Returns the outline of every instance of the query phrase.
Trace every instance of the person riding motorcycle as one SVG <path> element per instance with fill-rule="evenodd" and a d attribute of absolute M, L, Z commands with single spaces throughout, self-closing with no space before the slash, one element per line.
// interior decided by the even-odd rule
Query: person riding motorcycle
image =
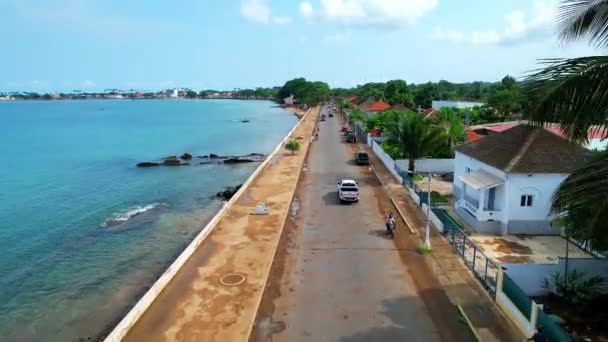
<path fill-rule="evenodd" d="M 394 215 L 391 211 L 388 215 L 386 222 L 386 226 L 387 232 L 392 238 L 393 236 L 393 232 L 395 228 L 395 222 Z"/>

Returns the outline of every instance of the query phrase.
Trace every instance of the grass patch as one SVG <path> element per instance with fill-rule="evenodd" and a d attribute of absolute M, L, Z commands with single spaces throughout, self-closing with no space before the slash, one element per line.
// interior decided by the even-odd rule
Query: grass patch
<path fill-rule="evenodd" d="M 444 203 L 449 202 L 448 198 L 435 191 L 432 191 L 431 194 L 431 202 L 434 203 Z"/>
<path fill-rule="evenodd" d="M 424 179 L 423 177 L 418 174 L 416 174 L 411 178 L 413 182 L 418 183 L 423 181 Z"/>
<path fill-rule="evenodd" d="M 424 244 L 420 244 L 417 248 L 418 253 L 423 254 L 428 254 L 432 252 L 432 249 L 428 247 Z"/>

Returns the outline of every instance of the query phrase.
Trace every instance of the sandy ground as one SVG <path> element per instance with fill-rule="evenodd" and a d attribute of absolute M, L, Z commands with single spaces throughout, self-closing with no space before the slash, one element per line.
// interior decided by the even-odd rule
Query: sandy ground
<path fill-rule="evenodd" d="M 405 239 L 405 229 L 400 222 L 398 235 L 393 241 L 385 235 L 383 221 L 386 214 L 394 210 L 379 181 L 368 167 L 354 166 L 351 160 L 358 145 L 342 143 L 338 135 L 339 121 L 337 117 L 321 123 L 320 140 L 313 145 L 309 152 L 308 164 L 300 182 L 296 196 L 298 204 L 288 221 L 257 318 L 252 341 L 472 341 L 472 336 L 467 328 L 459 322 L 456 308 L 448 299 L 439 282 L 425 264 L 419 262 L 425 258 L 415 251 L 417 242 Z M 361 191 L 361 202 L 351 205 L 340 205 L 337 200 L 336 181 L 342 177 L 358 180 Z"/>
<path fill-rule="evenodd" d="M 439 177 L 433 174 L 431 182 L 431 191 L 435 191 L 445 196 L 451 196 L 453 193 L 453 183 L 443 180 Z M 418 187 L 424 191 L 426 191 L 428 187 L 426 175 L 425 174 L 424 180 L 420 182 L 416 183 Z"/>
<path fill-rule="evenodd" d="M 284 109 L 289 111 L 293 113 L 295 113 L 293 114 L 299 118 L 302 118 L 306 112 L 305 110 L 295 107 L 291 106 L 293 107 L 283 107 Z"/>
<path fill-rule="evenodd" d="M 297 182 L 309 143 L 307 138 L 311 136 L 318 114 L 318 108 L 306 117 L 293 136 L 302 138 L 300 151 L 293 155 L 286 151 L 274 157 L 268 165 L 234 206 L 230 208 L 215 229 L 194 254 L 126 337 L 125 341 L 238 341 L 247 339 L 263 290 L 268 273 Z M 237 286 L 226 286 L 219 283 L 223 276 L 235 273 L 244 276 L 245 281 Z M 249 211 L 259 202 L 263 202 L 272 210 L 268 216 L 252 216 Z M 238 280 L 236 275 L 231 280 Z"/>
<path fill-rule="evenodd" d="M 566 252 L 566 240 L 559 236 L 527 236 L 519 235 L 515 236 L 511 235 L 507 236 L 489 236 L 473 234 L 470 237 L 479 248 L 481 248 L 486 255 L 498 263 L 555 263 L 559 257 L 565 258 Z M 569 258 L 592 258 L 594 257 L 570 242 L 569 245 Z"/>

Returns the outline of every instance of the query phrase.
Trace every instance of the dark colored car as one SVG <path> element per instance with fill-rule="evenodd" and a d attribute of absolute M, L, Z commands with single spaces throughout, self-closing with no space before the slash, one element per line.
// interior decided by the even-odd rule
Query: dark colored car
<path fill-rule="evenodd" d="M 369 157 L 367 153 L 363 151 L 359 151 L 354 154 L 354 159 L 356 164 L 361 165 L 365 165 L 369 164 Z"/>
<path fill-rule="evenodd" d="M 327 115 L 330 117 L 334 117 L 334 116 L 333 112 L 331 112 Z"/>
<path fill-rule="evenodd" d="M 349 132 L 346 136 L 346 142 L 351 143 L 356 143 L 356 134 L 353 132 Z"/>

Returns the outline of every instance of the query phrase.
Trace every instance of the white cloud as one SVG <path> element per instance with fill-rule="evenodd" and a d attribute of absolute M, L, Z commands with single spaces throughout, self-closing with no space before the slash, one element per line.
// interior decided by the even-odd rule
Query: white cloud
<path fill-rule="evenodd" d="M 323 42 L 327 43 L 348 41 L 349 40 L 351 36 L 350 32 L 339 32 L 332 34 L 328 35 L 323 38 Z"/>
<path fill-rule="evenodd" d="M 315 9 L 312 4 L 308 1 L 301 2 L 299 8 L 300 13 L 304 18 L 336 22 L 348 25 L 373 26 L 387 28 L 400 28 L 414 23 L 422 17 L 433 10 L 438 5 L 438 0 L 320 0 L 319 8 Z"/>
<path fill-rule="evenodd" d="M 528 18 L 523 11 L 515 11 L 508 13 L 505 17 L 505 25 L 503 29 L 499 31 L 492 29 L 468 33 L 455 29 L 444 29 L 440 27 L 436 28 L 431 36 L 435 39 L 456 43 L 466 43 L 478 45 L 507 45 L 514 44 L 540 36 L 546 36 L 552 33 L 552 25 L 555 21 L 556 7 L 554 1 L 536 0 L 534 3 L 533 15 Z"/>
<path fill-rule="evenodd" d="M 241 13 L 244 17 L 250 21 L 258 23 L 266 24 L 270 23 L 281 24 L 287 24 L 292 22 L 292 18 L 288 17 L 273 16 L 272 11 L 266 0 L 243 0 L 241 3 Z"/>
<path fill-rule="evenodd" d="M 312 18 L 313 14 L 313 8 L 309 1 L 305 1 L 299 4 L 299 10 L 301 14 L 304 18 L 308 19 Z"/>

